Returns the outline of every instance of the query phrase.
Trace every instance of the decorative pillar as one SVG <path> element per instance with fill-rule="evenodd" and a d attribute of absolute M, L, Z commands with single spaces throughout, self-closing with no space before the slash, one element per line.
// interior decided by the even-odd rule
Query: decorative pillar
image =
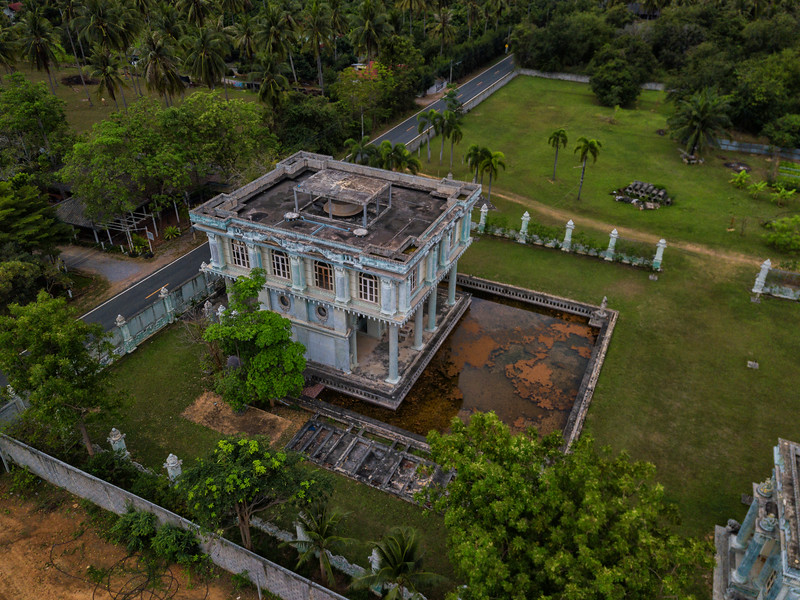
<path fill-rule="evenodd" d="M 114 428 L 113 427 L 107 440 L 110 444 L 113 451 L 122 454 L 125 458 L 129 457 L 129 453 L 127 450 L 125 440 L 126 435 L 121 433 L 118 429 Z"/>
<path fill-rule="evenodd" d="M 449 258 L 450 250 L 450 238 L 451 232 L 449 229 L 442 237 L 439 243 L 439 266 L 443 269 L 447 264 Z"/>
<path fill-rule="evenodd" d="M 209 321 L 213 319 L 214 312 L 213 310 L 213 306 L 210 300 L 206 300 L 203 306 L 203 314 L 205 319 Z"/>
<path fill-rule="evenodd" d="M 663 253 L 667 245 L 666 240 L 662 238 L 657 244 L 656 253 L 653 260 L 653 270 L 661 270 L 661 265 L 663 257 Z"/>
<path fill-rule="evenodd" d="M 410 298 L 411 296 L 410 283 L 409 279 L 404 279 L 399 285 L 397 289 L 398 293 L 398 311 L 404 314 L 409 312 L 410 308 Z"/>
<path fill-rule="evenodd" d="M 380 277 L 381 295 L 380 299 L 381 303 L 381 314 L 392 316 L 397 313 L 397 300 L 396 287 L 395 283 L 388 279 Z"/>
<path fill-rule="evenodd" d="M 434 285 L 431 293 L 428 299 L 428 323 L 425 331 L 432 332 L 436 331 L 436 314 L 437 292 L 436 286 Z"/>
<path fill-rule="evenodd" d="M 760 271 L 756 279 L 752 292 L 756 294 L 762 294 L 765 283 L 766 278 L 768 274 L 771 269 L 771 260 L 767 259 L 762 263 Z"/>
<path fill-rule="evenodd" d="M 607 261 L 613 261 L 614 257 L 614 253 L 616 242 L 619 236 L 618 231 L 614 228 L 610 234 L 609 244 L 604 258 Z"/>
<path fill-rule="evenodd" d="M 527 238 L 528 226 L 529 226 L 530 218 L 528 211 L 525 211 L 522 217 L 521 224 L 521 228 L 519 236 L 517 238 L 518 243 L 525 243 Z"/>
<path fill-rule="evenodd" d="M 470 235 L 471 231 L 471 212 L 467 211 L 462 219 L 461 234 L 461 241 L 465 243 L 469 240 Z"/>
<path fill-rule="evenodd" d="M 182 460 L 178 459 L 177 455 L 170 453 L 167 458 L 163 466 L 167 471 L 168 477 L 172 483 L 182 474 Z"/>
<path fill-rule="evenodd" d="M 456 259 L 452 264 L 449 274 L 448 283 L 448 294 L 447 305 L 452 307 L 455 303 L 456 284 L 457 278 L 457 265 L 458 261 Z"/>
<path fill-rule="evenodd" d="M 338 266 L 334 267 L 335 298 L 336 303 L 349 303 L 350 299 L 350 290 L 348 273 L 344 267 Z"/>
<path fill-rule="evenodd" d="M 481 215 L 480 220 L 478 226 L 478 233 L 484 233 L 486 225 L 486 217 L 488 210 L 487 204 L 483 204 L 480 210 Z"/>
<path fill-rule="evenodd" d="M 168 321 L 170 324 L 174 322 L 175 309 L 172 300 L 171 296 L 165 285 L 159 292 L 159 298 L 164 302 L 166 314 L 168 318 Z"/>
<path fill-rule="evenodd" d="M 731 577 L 734 582 L 740 585 L 744 584 L 748 581 L 750 572 L 764 545 L 768 538 L 760 533 L 755 533 L 748 545 L 745 553 L 737 569 L 733 572 Z"/>
<path fill-rule="evenodd" d="M 769 576 L 773 571 L 777 571 L 780 564 L 780 554 L 772 554 L 762 568 L 755 580 L 755 585 L 757 589 L 763 588 L 766 581 Z"/>
<path fill-rule="evenodd" d="M 220 246 L 219 238 L 216 234 L 208 233 L 207 235 L 209 240 L 211 267 L 217 269 L 224 267 L 224 258 L 223 258 Z"/>
<path fill-rule="evenodd" d="M 399 336 L 399 326 L 396 324 L 389 324 L 389 374 L 386 382 L 393 384 L 397 383 L 399 381 L 398 370 L 398 360 L 399 346 L 398 342 Z"/>
<path fill-rule="evenodd" d="M 436 279 L 437 269 L 436 255 L 437 253 L 437 246 L 433 245 L 430 250 L 427 257 L 426 272 L 426 282 L 432 282 Z"/>
<path fill-rule="evenodd" d="M 115 323 L 122 333 L 123 341 L 123 348 L 126 353 L 131 353 L 137 348 L 131 335 L 125 318 L 121 314 L 116 317 Z"/>
<path fill-rule="evenodd" d="M 306 286 L 305 281 L 304 264 L 302 258 L 295 256 L 290 256 L 291 271 L 292 277 L 292 289 L 301 292 L 305 290 Z"/>
<path fill-rule="evenodd" d="M 253 242 L 246 242 L 247 249 L 249 262 L 251 268 L 261 268 L 262 264 L 260 248 Z"/>
<path fill-rule="evenodd" d="M 222 304 L 218 307 L 217 312 L 217 322 L 221 323 L 224 316 L 225 310 L 226 312 L 226 307 Z"/>
<path fill-rule="evenodd" d="M 759 504 L 757 499 L 754 499 L 751 504 L 746 515 L 734 540 L 732 545 L 734 549 L 741 550 L 745 548 L 754 530 L 756 518 L 757 518 Z"/>
<path fill-rule="evenodd" d="M 565 237 L 561 245 L 561 250 L 567 252 L 571 251 L 571 247 L 572 235 L 575 226 L 574 222 L 570 219 L 566 225 Z"/>
<path fill-rule="evenodd" d="M 423 336 L 424 304 L 419 302 L 415 313 L 414 328 L 414 342 L 413 349 L 420 351 L 423 347 Z"/>

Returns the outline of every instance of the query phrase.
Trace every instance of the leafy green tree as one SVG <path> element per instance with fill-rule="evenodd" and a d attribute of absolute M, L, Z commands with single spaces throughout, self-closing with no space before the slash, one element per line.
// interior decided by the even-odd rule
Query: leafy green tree
<path fill-rule="evenodd" d="M 0 182 L 0 248 L 13 247 L 16 252 L 54 257 L 58 255 L 57 245 L 68 241 L 71 236 L 71 228 L 58 220 L 53 209 L 38 189 L 28 183 L 24 177 L 19 177 L 11 182 Z M 1 257 L 4 250 L 0 250 Z"/>
<path fill-rule="evenodd" d="M 37 71 L 45 71 L 49 81 L 51 90 L 55 95 L 55 82 L 51 72 L 51 66 L 58 66 L 57 55 L 61 50 L 57 35 L 50 22 L 44 15 L 43 10 L 41 8 L 28 11 L 19 21 L 19 40 L 22 54 Z"/>
<path fill-rule="evenodd" d="M 377 587 L 388 588 L 383 600 L 403 600 L 405 590 L 409 591 L 414 599 L 420 597 L 419 588 L 443 581 L 441 576 L 423 570 L 423 562 L 424 556 L 420 546 L 419 534 L 415 529 L 407 527 L 393 527 L 381 541 L 373 544 L 380 562 L 378 572 L 369 573 L 355 580 L 351 586 L 355 589 L 365 589 Z"/>
<path fill-rule="evenodd" d="M 585 169 L 588 157 L 590 156 L 593 158 L 593 162 L 596 162 L 598 156 L 602 145 L 597 139 L 589 139 L 583 136 L 578 139 L 578 144 L 573 153 L 579 153 L 579 157 L 582 163 L 581 177 L 577 199 L 580 200 L 581 193 L 585 175 Z"/>
<path fill-rule="evenodd" d="M 540 439 L 533 433 L 513 435 L 494 413 L 472 414 L 468 425 L 453 418 L 450 434 L 429 434 L 433 460 L 446 469 L 455 469 L 458 474 L 445 489 L 427 491 L 435 509 L 444 513 L 450 559 L 466 584 L 461 597 L 478 599 L 495 598 L 618 598 L 641 599 L 692 598 L 691 591 L 699 577 L 713 566 L 713 553 L 708 543 L 676 535 L 677 511 L 666 502 L 664 488 L 654 481 L 654 465 L 632 461 L 624 452 L 614 457 L 608 449 L 598 451 L 586 434 L 566 454 L 561 451 L 562 440 L 557 435 Z"/>
<path fill-rule="evenodd" d="M 78 319 L 67 309 L 65 300 L 52 298 L 42 290 L 35 301 L 24 306 L 13 304 L 9 307 L 9 315 L 0 316 L 0 368 L 6 375 L 11 386 L 19 393 L 26 394 L 30 403 L 29 416 L 64 438 L 77 428 L 90 457 L 94 452 L 86 425 L 102 412 L 114 407 L 113 396 L 108 392 L 107 372 L 98 358 L 109 349 L 102 326 L 95 323 L 90 324 Z"/>
<path fill-rule="evenodd" d="M 322 498 L 303 508 L 298 517 L 299 522 L 305 532 L 307 539 L 295 539 L 287 543 L 299 551 L 299 556 L 296 568 L 299 568 L 308 561 L 318 558 L 320 573 L 324 584 L 329 585 L 335 581 L 330 560 L 331 554 L 340 554 L 350 546 L 355 540 L 338 535 L 339 524 L 348 514 L 333 509 L 327 499 Z"/>
<path fill-rule="evenodd" d="M 748 184 L 750 179 L 750 174 L 747 170 L 743 169 L 733 175 L 729 181 L 733 185 L 738 188 L 741 189 L 745 188 Z"/>
<path fill-rule="evenodd" d="M 556 172 L 559 148 L 566 148 L 568 141 L 566 130 L 563 128 L 559 128 L 552 133 L 548 138 L 548 142 L 555 150 L 555 155 L 553 177 L 554 182 L 556 179 Z"/>
<path fill-rule="evenodd" d="M 307 42 L 308 47 L 312 50 L 316 61 L 319 87 L 324 92 L 324 86 L 322 66 L 322 52 L 324 47 L 328 45 L 332 37 L 332 32 L 330 24 L 330 8 L 326 3 L 321 0 L 309 0 L 303 15 L 302 22 L 302 29 Z"/>
<path fill-rule="evenodd" d="M 441 115 L 439 122 L 439 132 L 442 136 L 440 152 L 440 166 L 443 159 L 443 152 L 445 140 L 450 138 L 453 131 L 457 129 L 461 134 L 461 117 L 456 113 L 450 110 L 445 110 Z M 452 145 L 451 147 L 451 160 L 452 158 Z"/>
<path fill-rule="evenodd" d="M 773 192 L 771 193 L 771 197 L 773 201 L 777 206 L 782 207 L 784 206 L 786 202 L 792 198 L 797 191 L 794 189 L 789 189 L 779 184 L 775 184 L 777 185 L 773 185 Z"/>
<path fill-rule="evenodd" d="M 299 27 L 291 12 L 283 9 L 277 2 L 269 2 L 262 12 L 259 30 L 255 41 L 260 48 L 269 55 L 275 55 L 281 60 L 289 59 L 293 75 L 294 83 L 298 82 L 292 58 L 292 48 L 296 41 Z"/>
<path fill-rule="evenodd" d="M 398 0 L 395 5 L 399 11 L 408 11 L 409 29 L 409 37 L 413 39 L 413 17 L 415 13 L 423 12 L 426 8 L 426 0 Z"/>
<path fill-rule="evenodd" d="M 619 106 L 628 107 L 635 103 L 641 92 L 640 83 L 624 58 L 617 56 L 604 62 L 595 64 L 591 67 L 590 86 L 601 105 L 612 107 Z"/>
<path fill-rule="evenodd" d="M 231 285 L 230 304 L 220 323 L 210 324 L 204 334 L 205 341 L 217 341 L 225 353 L 237 356 L 241 364 L 239 368 L 222 374 L 225 389 L 229 391 L 230 380 L 237 380 L 244 390 L 245 398 L 255 402 L 268 402 L 273 406 L 276 399 L 299 393 L 305 384 L 303 374 L 306 364 L 303 344 L 292 341 L 291 322 L 272 311 L 258 309 L 257 297 L 266 280 L 264 269 L 253 269 L 249 277 L 240 277 Z M 242 408 L 240 396 L 235 399 L 235 408 Z"/>
<path fill-rule="evenodd" d="M 783 148 L 800 148 L 800 114 L 786 114 L 771 122 L 764 128 L 763 134 L 767 136 L 771 144 Z"/>
<path fill-rule="evenodd" d="M 479 167 L 482 174 L 488 173 L 489 177 L 489 184 L 487 196 L 487 201 L 490 202 L 492 185 L 493 179 L 498 177 L 500 168 L 505 169 L 505 155 L 499 151 L 489 151 L 481 163 Z"/>
<path fill-rule="evenodd" d="M 214 449 L 207 457 L 198 459 L 195 464 L 185 470 L 178 481 L 178 488 L 186 493 L 189 509 L 200 524 L 213 529 L 228 527 L 236 521 L 244 548 L 252 549 L 250 525 L 251 519 L 256 512 L 293 501 L 307 499 L 313 491 L 314 481 L 309 479 L 298 455 L 282 451 L 272 452 L 268 440 L 263 438 L 242 438 L 230 437 L 219 441 Z"/>
<path fill-rule="evenodd" d="M 676 105 L 674 113 L 668 120 L 668 124 L 672 132 L 672 136 L 680 142 L 689 154 L 693 155 L 700 154 L 706 146 L 714 146 L 716 136 L 732 125 L 728 113 L 730 106 L 726 97 L 718 95 L 714 90 L 706 88 L 683 100 L 679 100 Z"/>

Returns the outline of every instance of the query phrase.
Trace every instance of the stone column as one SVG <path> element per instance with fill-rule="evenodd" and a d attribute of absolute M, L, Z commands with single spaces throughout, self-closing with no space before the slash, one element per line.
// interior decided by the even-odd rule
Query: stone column
<path fill-rule="evenodd" d="M 657 244 L 656 253 L 653 260 L 653 269 L 660 270 L 663 257 L 663 253 L 667 245 L 666 240 L 662 238 Z"/>
<path fill-rule="evenodd" d="M 165 285 L 159 292 L 159 298 L 164 302 L 165 308 L 169 323 L 173 323 L 174 321 L 175 310 L 170 293 Z"/>
<path fill-rule="evenodd" d="M 167 471 L 168 477 L 172 483 L 182 474 L 182 460 L 178 459 L 177 455 L 170 453 L 167 458 L 163 466 Z"/>
<path fill-rule="evenodd" d="M 413 349 L 420 351 L 423 347 L 423 337 L 424 303 L 419 303 L 415 312 L 414 329 L 414 342 Z"/>
<path fill-rule="evenodd" d="M 756 279 L 752 292 L 756 294 L 762 294 L 765 283 L 766 278 L 768 274 L 771 269 L 771 260 L 767 259 L 762 263 L 760 271 Z"/>
<path fill-rule="evenodd" d="M 438 247 L 440 248 L 439 255 L 439 263 L 440 267 L 444 268 L 447 264 L 449 258 L 450 252 L 450 229 L 443 234 Z"/>
<path fill-rule="evenodd" d="M 131 353 L 137 348 L 130 333 L 129 328 L 125 319 L 122 315 L 118 315 L 115 321 L 116 326 L 120 329 L 123 337 L 123 348 L 126 353 Z"/>
<path fill-rule="evenodd" d="M 129 453 L 127 450 L 125 440 L 126 435 L 121 433 L 118 429 L 114 428 L 113 427 L 107 440 L 111 444 L 112 451 L 122 453 L 125 457 L 129 457 Z"/>
<path fill-rule="evenodd" d="M 619 235 L 616 229 L 613 229 L 610 234 L 610 238 L 609 243 L 604 259 L 607 261 L 613 261 L 614 257 L 614 253 L 616 242 L 619 236 Z"/>
<path fill-rule="evenodd" d="M 471 230 L 471 212 L 467 211 L 462 219 L 461 238 L 461 242 L 467 242 L 470 236 Z"/>
<path fill-rule="evenodd" d="M 731 577 L 734 582 L 741 585 L 746 583 L 749 578 L 749 574 L 764 545 L 768 538 L 760 533 L 755 533 L 748 545 L 745 553 L 737 569 L 733 572 Z"/>
<path fill-rule="evenodd" d="M 758 508 L 759 504 L 757 499 L 754 499 L 751 504 L 746 515 L 734 540 L 732 545 L 734 549 L 741 550 L 745 548 L 754 530 L 756 520 L 758 513 Z"/>
<path fill-rule="evenodd" d="M 334 279 L 335 287 L 335 301 L 339 303 L 349 303 L 350 299 L 350 290 L 348 273 L 344 267 L 336 266 L 334 270 L 335 275 Z"/>
<path fill-rule="evenodd" d="M 447 305 L 452 307 L 455 303 L 456 286 L 457 274 L 457 265 L 458 261 L 457 260 L 452 263 L 449 274 L 448 285 L 448 294 Z"/>
<path fill-rule="evenodd" d="M 518 243 L 525 243 L 527 238 L 529 222 L 530 222 L 530 216 L 528 212 L 529 211 L 525 211 L 522 217 L 521 224 L 521 228 L 519 236 L 517 238 Z"/>
<path fill-rule="evenodd" d="M 397 311 L 396 284 L 388 279 L 381 277 L 380 280 L 381 294 L 380 298 L 381 304 L 381 314 L 388 315 L 395 315 Z"/>
<path fill-rule="evenodd" d="M 766 580 L 772 572 L 778 570 L 778 566 L 780 565 L 780 554 L 772 554 L 762 568 L 755 580 L 755 584 L 758 589 L 762 589 L 766 581 Z"/>
<path fill-rule="evenodd" d="M 404 314 L 409 312 L 410 308 L 410 296 L 411 298 L 410 282 L 408 278 L 399 283 L 398 290 L 398 310 Z"/>
<path fill-rule="evenodd" d="M 223 268 L 225 264 L 223 254 L 221 250 L 219 236 L 212 233 L 207 234 L 209 240 L 211 267 L 217 269 Z"/>
<path fill-rule="evenodd" d="M 428 321 L 426 331 L 431 332 L 436 331 L 436 313 L 437 295 L 437 291 L 436 286 L 432 286 L 432 291 L 428 299 Z"/>
<path fill-rule="evenodd" d="M 203 306 L 203 313 L 205 320 L 212 321 L 214 313 L 212 304 L 210 300 L 206 300 Z"/>
<path fill-rule="evenodd" d="M 290 256 L 290 260 L 292 279 L 292 289 L 300 292 L 304 291 L 306 287 L 305 280 L 304 263 L 302 258 L 295 256 Z"/>
<path fill-rule="evenodd" d="M 480 212 L 481 213 L 480 220 L 478 226 L 478 233 L 484 233 L 486 224 L 486 217 L 488 210 L 486 203 L 481 207 Z"/>
<path fill-rule="evenodd" d="M 428 255 L 428 262 L 426 270 L 426 280 L 430 282 L 434 281 L 438 272 L 437 259 L 438 249 L 438 245 L 433 245 Z"/>
<path fill-rule="evenodd" d="M 396 324 L 389 324 L 389 374 L 386 382 L 393 384 L 399 382 L 398 369 L 398 360 L 399 346 L 398 342 L 399 338 L 399 326 Z"/>
<path fill-rule="evenodd" d="M 561 250 L 567 252 L 571 251 L 572 234 L 575 227 L 574 223 L 571 219 L 567 222 L 566 227 L 565 236 L 561 246 Z"/>
<path fill-rule="evenodd" d="M 261 268 L 262 264 L 260 248 L 253 242 L 246 242 L 247 249 L 249 262 L 251 268 Z"/>

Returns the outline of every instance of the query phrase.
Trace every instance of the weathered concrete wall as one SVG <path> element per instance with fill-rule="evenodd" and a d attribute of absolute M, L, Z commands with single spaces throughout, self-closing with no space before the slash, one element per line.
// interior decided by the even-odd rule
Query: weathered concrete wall
<path fill-rule="evenodd" d="M 573 74 L 554 72 L 546 72 L 533 69 L 519 69 L 519 74 L 522 75 L 538 77 L 549 79 L 561 80 L 582 83 L 589 83 L 590 79 L 588 75 Z M 648 82 L 641 85 L 642 89 L 647 90 L 664 91 L 664 84 L 656 82 Z"/>

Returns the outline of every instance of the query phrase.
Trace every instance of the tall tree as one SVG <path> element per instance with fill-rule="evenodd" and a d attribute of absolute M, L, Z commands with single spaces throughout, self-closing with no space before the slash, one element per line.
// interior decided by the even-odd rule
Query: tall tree
<path fill-rule="evenodd" d="M 148 30 L 143 37 L 141 48 L 140 65 L 142 69 L 145 81 L 145 85 L 148 90 L 156 92 L 163 96 L 168 107 L 172 97 L 184 90 L 185 86 L 180 77 L 177 60 L 169 36 L 157 30 Z"/>
<path fill-rule="evenodd" d="M 203 28 L 206 18 L 208 18 L 212 12 L 212 6 L 209 0 L 178 0 L 176 5 L 177 9 L 183 16 L 187 22 L 198 28 Z"/>
<path fill-rule="evenodd" d="M 240 53 L 243 60 L 251 64 L 257 52 L 257 41 L 259 24 L 258 19 L 248 14 L 244 14 L 231 28 L 232 44 Z"/>
<path fill-rule="evenodd" d="M 489 177 L 489 185 L 487 199 L 490 203 L 492 185 L 493 181 L 499 174 L 499 168 L 505 169 L 505 155 L 499 151 L 491 151 L 484 159 L 480 166 L 481 173 L 488 173 Z"/>
<path fill-rule="evenodd" d="M 316 61 L 318 77 L 318 85 L 324 94 L 324 86 L 322 66 L 322 52 L 325 46 L 330 43 L 332 32 L 330 24 L 330 9 L 328 5 L 321 0 L 309 0 L 304 11 L 302 19 L 302 30 L 308 46 L 313 53 Z"/>
<path fill-rule="evenodd" d="M 207 27 L 193 32 L 183 38 L 183 44 L 186 50 L 186 56 L 184 62 L 185 67 L 192 78 L 203 83 L 213 90 L 224 76 L 226 69 L 224 58 L 226 49 L 223 39 L 211 29 Z M 227 100 L 227 85 L 225 91 Z"/>
<path fill-rule="evenodd" d="M 80 37 L 90 45 L 97 45 L 107 51 L 123 51 L 131 40 L 132 32 L 127 31 L 120 6 L 107 0 L 86 0 L 78 10 L 78 14 L 75 21 Z"/>
<path fill-rule="evenodd" d="M 445 46 L 449 46 L 454 43 L 456 35 L 456 29 L 452 23 L 453 15 L 451 10 L 443 7 L 434 14 L 434 24 L 431 30 L 432 36 L 440 40 L 440 48 L 439 55 L 441 56 L 444 52 Z"/>
<path fill-rule="evenodd" d="M 30 403 L 29 416 L 44 426 L 56 430 L 60 438 L 68 437 L 70 431 L 77 429 L 90 457 L 94 452 L 86 424 L 102 411 L 110 409 L 114 403 L 107 384 L 107 371 L 100 362 L 99 357 L 109 350 L 101 325 L 94 323 L 90 324 L 76 318 L 66 307 L 64 298 L 54 299 L 42 290 L 35 301 L 25 306 L 11 305 L 7 316 L 0 316 L 0 368 L 6 375 L 11 386 L 19 393 L 26 394 Z"/>
<path fill-rule="evenodd" d="M 81 82 L 87 100 L 90 106 L 94 106 L 87 87 L 83 72 L 82 64 L 78 57 L 77 51 L 75 45 L 72 30 L 73 22 L 75 18 L 76 6 L 73 2 L 67 2 L 66 12 L 61 8 L 59 8 L 59 13 L 61 17 L 62 27 L 67 35 Z M 2 63 L 2 50 L 0 50 L 0 63 Z M 0 49 L 2 44 L 0 41 Z"/>
<path fill-rule="evenodd" d="M 555 150 L 555 155 L 553 177 L 554 182 L 556 179 L 556 171 L 559 148 L 561 147 L 566 148 L 568 141 L 566 130 L 563 128 L 559 128 L 552 133 L 548 138 L 548 142 Z"/>
<path fill-rule="evenodd" d="M 631 461 L 625 453 L 614 456 L 608 449 L 596 450 L 590 437 L 584 435 L 566 454 L 561 451 L 562 440 L 554 435 L 541 440 L 534 434 L 513 435 L 494 413 L 473 413 L 468 424 L 454 418 L 449 434 L 432 433 L 429 437 L 433 460 L 444 468 L 458 471 L 445 490 L 428 490 L 434 509 L 444 513 L 451 561 L 466 584 L 470 598 L 619 598 L 642 599 L 692 598 L 692 585 L 715 564 L 710 544 L 675 534 L 676 510 L 666 501 L 664 488 L 654 481 L 655 468 L 651 464 Z"/>
<path fill-rule="evenodd" d="M 0 256 L 9 248 L 22 253 L 52 257 L 58 256 L 57 245 L 67 242 L 71 236 L 70 227 L 58 220 L 53 209 L 38 189 L 28 183 L 25 176 L 19 176 L 10 182 L 0 182 Z"/>
<path fill-rule="evenodd" d="M 417 116 L 418 128 L 418 133 L 426 136 L 427 152 L 427 159 L 429 163 L 431 159 L 431 135 L 434 130 L 434 126 L 438 113 L 435 109 L 430 109 L 427 111 L 423 111 Z"/>
<path fill-rule="evenodd" d="M 473 183 L 477 183 L 478 174 L 481 166 L 484 161 L 491 156 L 491 151 L 486 147 L 479 146 L 478 144 L 471 144 L 467 151 L 466 159 L 469 166 L 475 170 L 473 179 Z"/>
<path fill-rule="evenodd" d="M 338 39 L 345 35 L 349 29 L 349 25 L 346 13 L 346 8 L 342 0 L 329 0 L 328 3 L 330 10 L 330 23 L 332 43 L 334 52 L 334 61 L 338 61 Z"/>
<path fill-rule="evenodd" d="M 258 93 L 260 100 L 273 110 L 278 107 L 285 92 L 289 87 L 289 83 L 287 78 L 283 73 L 284 64 L 276 60 L 276 55 L 263 52 L 256 55 L 255 69 L 250 75 L 257 81 L 261 80 Z"/>
<path fill-rule="evenodd" d="M 9 74 L 13 71 L 17 61 L 20 49 L 16 29 L 10 24 L 0 19 L 0 64 Z"/>
<path fill-rule="evenodd" d="M 732 125 L 729 116 L 730 106 L 726 97 L 718 94 L 713 90 L 706 88 L 678 102 L 674 113 L 668 120 L 668 124 L 674 137 L 683 145 L 688 153 L 693 155 L 701 153 L 706 146 L 714 146 L 716 136 Z"/>
<path fill-rule="evenodd" d="M 460 125 L 461 121 L 461 116 L 450 110 L 445 110 L 439 121 L 439 132 L 442 137 L 442 141 L 440 149 L 440 166 L 443 159 L 443 152 L 445 140 L 450 138 L 453 131 L 458 129 L 459 135 L 461 134 L 461 129 Z M 452 158 L 452 143 L 451 145 L 451 160 Z M 452 159 L 451 161 L 451 168 L 452 166 Z"/>
<path fill-rule="evenodd" d="M 450 161 L 450 173 L 452 173 L 453 167 L 454 144 L 459 144 L 463 137 L 463 131 L 461 121 L 460 119 L 454 119 L 449 125 L 449 136 L 451 144 Z"/>
<path fill-rule="evenodd" d="M 417 173 L 421 167 L 419 159 L 412 154 L 402 143 L 393 144 L 388 140 L 384 140 L 378 148 L 378 152 L 376 157 L 378 166 L 384 169 L 399 171 L 401 172 L 407 170 L 413 174 Z"/>
<path fill-rule="evenodd" d="M 347 161 L 364 165 L 370 164 L 378 152 L 378 148 L 369 141 L 369 136 L 364 136 L 359 140 L 349 138 L 343 143 L 348 149 Z"/>
<path fill-rule="evenodd" d="M 89 58 L 89 68 L 91 77 L 98 79 L 98 87 L 96 93 L 99 98 L 103 99 L 104 92 L 108 94 L 114 101 L 117 109 L 119 108 L 117 97 L 117 91 L 121 95 L 126 111 L 127 109 L 127 101 L 124 94 L 123 69 L 119 57 L 108 49 L 95 43 Z"/>
<path fill-rule="evenodd" d="M 381 40 L 392 32 L 393 28 L 387 18 L 385 8 L 380 0 L 363 0 L 359 6 L 353 18 L 353 26 L 351 30 L 351 40 L 357 52 L 365 54 L 368 61 L 378 53 Z"/>
<path fill-rule="evenodd" d="M 200 524 L 215 529 L 237 524 L 244 548 L 252 549 L 250 526 L 251 518 L 258 511 L 308 497 L 314 485 L 307 477 L 299 456 L 281 451 L 271 452 L 268 438 L 226 438 L 219 441 L 213 451 L 206 457 L 198 459 L 195 464 L 185 470 L 178 481 L 178 488 L 186 493 L 189 509 Z"/>
<path fill-rule="evenodd" d="M 596 162 L 598 156 L 602 145 L 597 139 L 588 139 L 582 136 L 578 140 L 578 146 L 575 148 L 574 153 L 579 153 L 579 157 L 582 163 L 581 178 L 577 200 L 580 200 L 581 193 L 584 180 L 586 164 L 589 156 L 593 157 L 593 162 Z"/>
<path fill-rule="evenodd" d="M 51 72 L 52 65 L 58 67 L 56 55 L 59 45 L 57 36 L 50 22 L 45 17 L 42 9 L 36 9 L 27 12 L 19 21 L 19 38 L 22 56 L 28 59 L 33 67 L 38 71 L 45 70 L 50 84 L 51 90 L 55 95 L 55 82 Z"/>
<path fill-rule="evenodd" d="M 414 14 L 422 12 L 425 8 L 426 4 L 426 0 L 396 0 L 396 8 L 401 11 L 408 11 L 409 27 L 409 37 L 413 38 L 413 20 Z"/>
<path fill-rule="evenodd" d="M 283 60 L 289 59 L 294 81 L 298 81 L 292 58 L 292 48 L 297 38 L 298 26 L 291 12 L 283 9 L 278 3 L 273 1 L 267 4 L 262 13 L 256 39 L 257 43 L 267 54 L 276 56 Z"/>

